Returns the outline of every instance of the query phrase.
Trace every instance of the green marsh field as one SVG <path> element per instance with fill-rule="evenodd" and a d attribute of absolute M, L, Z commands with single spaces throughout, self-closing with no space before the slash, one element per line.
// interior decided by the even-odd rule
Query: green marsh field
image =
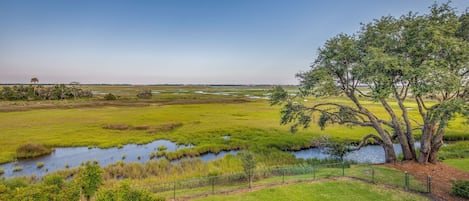
<path fill-rule="evenodd" d="M 85 146 L 110 147 L 133 143 L 142 144 L 161 139 L 171 140 L 179 144 L 195 144 L 194 152 L 217 152 L 221 150 L 240 149 L 251 147 L 276 148 L 280 150 L 296 150 L 310 146 L 311 140 L 320 136 L 327 136 L 331 138 L 358 141 L 373 130 L 361 127 L 333 126 L 322 130 L 313 123 L 311 127 L 294 134 L 290 133 L 289 126 L 280 125 L 280 107 L 271 105 L 265 98 L 271 86 L 84 86 L 83 88 L 99 93 L 90 99 L 51 101 L 2 101 L 0 107 L 5 112 L 0 112 L 0 164 L 14 160 L 18 146 L 32 142 L 51 147 Z M 446 137 L 450 139 L 469 139 L 468 128 L 463 123 L 464 119 L 458 119 L 450 123 Z M 136 93 L 144 88 L 154 91 L 152 99 L 136 99 Z M 112 93 L 118 96 L 117 100 L 109 101 L 103 100 L 102 96 L 107 93 Z M 368 106 L 373 110 L 378 111 L 383 110 L 378 103 L 369 101 Z M 229 142 L 224 141 L 222 136 L 230 136 Z M 293 86 L 288 88 L 293 93 L 297 89 Z M 338 102 L 346 102 L 345 99 L 336 98 Z M 314 98 L 304 101 L 323 101 Z M 416 110 L 410 114 L 417 118 Z"/>

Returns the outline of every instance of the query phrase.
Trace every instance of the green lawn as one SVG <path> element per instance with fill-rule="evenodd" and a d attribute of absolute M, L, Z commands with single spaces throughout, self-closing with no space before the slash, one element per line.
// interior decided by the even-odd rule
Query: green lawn
<path fill-rule="evenodd" d="M 233 201 L 237 200 L 242 201 L 258 201 L 262 200 L 275 201 L 283 201 L 287 200 L 292 201 L 303 201 L 308 200 L 312 201 L 333 200 L 355 200 L 359 201 L 374 200 L 429 200 L 425 197 L 397 190 L 387 189 L 386 188 L 358 181 L 328 181 L 324 182 L 319 182 L 294 184 L 290 185 L 265 189 L 241 194 L 219 195 L 209 196 L 204 198 L 196 199 L 194 200 L 205 201 L 221 201 L 225 200 Z"/>
<path fill-rule="evenodd" d="M 443 161 L 445 163 L 452 166 L 457 168 L 461 170 L 468 171 L 469 173 L 469 158 L 463 158 L 459 159 L 447 159 Z"/>

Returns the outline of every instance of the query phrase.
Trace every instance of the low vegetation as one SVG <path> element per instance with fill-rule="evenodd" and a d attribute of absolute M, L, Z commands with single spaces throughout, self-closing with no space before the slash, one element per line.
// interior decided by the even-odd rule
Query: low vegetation
<path fill-rule="evenodd" d="M 21 100 L 60 100 L 67 99 L 86 98 L 90 98 L 93 96 L 91 91 L 81 89 L 74 86 L 69 86 L 62 84 L 50 86 L 36 85 L 29 85 L 27 86 L 21 85 L 9 87 L 10 86 L 4 86 L 0 91 L 0 100 L 16 101 Z"/>
<path fill-rule="evenodd" d="M 37 168 L 40 169 L 44 167 L 44 162 L 38 162 L 36 165 Z"/>
<path fill-rule="evenodd" d="M 454 195 L 469 199 L 469 181 L 461 180 L 459 180 L 454 183 L 451 190 L 453 195 Z"/>
<path fill-rule="evenodd" d="M 16 158 L 21 159 L 31 158 L 41 156 L 50 154 L 53 150 L 41 144 L 31 143 L 27 143 L 29 144 L 25 144 L 18 147 L 16 151 Z"/>

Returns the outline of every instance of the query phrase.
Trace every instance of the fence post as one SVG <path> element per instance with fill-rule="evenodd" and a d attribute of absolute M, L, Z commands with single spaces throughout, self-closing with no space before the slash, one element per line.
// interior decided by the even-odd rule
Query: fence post
<path fill-rule="evenodd" d="M 375 183 L 375 172 L 373 166 L 371 170 L 372 176 L 372 183 Z"/>
<path fill-rule="evenodd" d="M 212 194 L 214 194 L 215 180 L 216 177 L 214 176 L 213 175 L 211 179 L 212 189 Z"/>
<path fill-rule="evenodd" d="M 176 200 L 176 180 L 174 180 L 173 191 L 173 200 Z"/>
<path fill-rule="evenodd" d="M 286 169 L 283 169 L 282 172 L 282 183 L 285 183 L 285 173 Z"/>
<path fill-rule="evenodd" d="M 430 193 L 431 193 L 431 176 L 429 175 L 427 175 L 427 192 Z"/>
<path fill-rule="evenodd" d="M 343 160 L 341 164 L 342 168 L 342 176 L 344 176 L 344 164 Z"/>
<path fill-rule="evenodd" d="M 409 176 L 407 171 L 405 171 L 405 190 L 409 190 Z"/>

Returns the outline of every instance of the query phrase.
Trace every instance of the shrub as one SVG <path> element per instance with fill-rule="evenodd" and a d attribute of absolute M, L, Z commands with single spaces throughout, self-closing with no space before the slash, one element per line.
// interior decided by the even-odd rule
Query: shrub
<path fill-rule="evenodd" d="M 37 166 L 38 169 L 42 168 L 43 166 L 44 168 L 44 162 L 38 162 L 36 166 Z"/>
<path fill-rule="evenodd" d="M 105 95 L 104 98 L 106 100 L 115 100 L 118 98 L 116 96 L 111 93 L 109 93 Z"/>
<path fill-rule="evenodd" d="M 0 175 L 4 174 L 4 169 L 2 168 L 0 168 Z"/>
<path fill-rule="evenodd" d="M 469 180 L 459 180 L 454 183 L 451 190 L 452 194 L 458 196 L 465 198 L 469 198 Z"/>
<path fill-rule="evenodd" d="M 151 90 L 145 89 L 145 90 L 138 92 L 137 97 L 141 99 L 151 99 L 152 97 L 152 95 Z"/>
<path fill-rule="evenodd" d="M 63 186 L 65 182 L 65 181 L 64 177 L 58 174 L 50 174 L 43 177 L 42 180 L 45 185 L 54 185 L 61 189 Z"/>
<path fill-rule="evenodd" d="M 164 201 L 167 199 L 160 197 L 156 197 L 152 194 L 146 191 L 139 190 L 135 189 L 132 189 L 128 183 L 124 182 L 119 188 L 109 189 L 99 191 L 96 197 L 97 201 L 119 200 L 147 201 Z"/>
<path fill-rule="evenodd" d="M 85 196 L 87 200 L 90 200 L 91 198 L 95 193 L 96 192 L 103 181 L 102 177 L 103 171 L 100 166 L 95 164 L 87 163 L 85 167 L 81 169 L 78 180 L 81 187 L 82 191 Z"/>
<path fill-rule="evenodd" d="M 21 159 L 30 158 L 36 157 L 49 154 L 52 152 L 52 149 L 48 148 L 41 144 L 29 143 L 27 144 L 21 145 L 21 146 L 17 148 L 16 152 L 17 154 L 17 158 Z"/>

